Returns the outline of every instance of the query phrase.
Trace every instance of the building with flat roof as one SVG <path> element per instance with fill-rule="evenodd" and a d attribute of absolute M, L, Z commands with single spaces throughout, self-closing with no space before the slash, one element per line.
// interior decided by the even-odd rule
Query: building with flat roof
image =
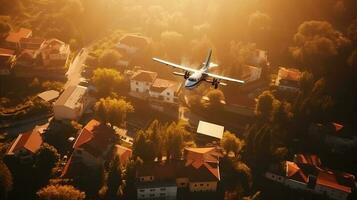
<path fill-rule="evenodd" d="M 224 126 L 219 125 L 203 121 L 199 121 L 198 127 L 196 132 L 197 132 L 196 138 L 196 142 L 198 142 L 198 144 L 204 145 L 208 143 L 216 142 L 216 143 L 220 141 L 222 139 L 224 130 Z"/>
<path fill-rule="evenodd" d="M 54 104 L 54 115 L 55 119 L 60 120 L 67 119 L 74 120 L 78 120 L 82 115 L 88 104 L 88 91 L 87 87 L 77 85 L 75 86 L 71 86 L 66 89 L 60 96 L 56 102 Z"/>

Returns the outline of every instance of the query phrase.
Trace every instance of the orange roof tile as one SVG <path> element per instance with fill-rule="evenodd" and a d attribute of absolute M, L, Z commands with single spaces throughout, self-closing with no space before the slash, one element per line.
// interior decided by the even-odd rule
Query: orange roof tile
<path fill-rule="evenodd" d="M 26 133 L 20 134 L 19 135 L 15 141 L 12 144 L 7 152 L 8 155 L 11 155 L 15 153 L 19 150 L 23 148 L 24 148 L 33 153 L 36 153 L 37 151 L 41 146 L 43 141 L 42 142 L 42 138 L 40 134 L 37 130 L 33 130 Z"/>
<path fill-rule="evenodd" d="M 318 174 L 316 184 L 322 185 L 327 187 L 342 191 L 347 193 L 351 193 L 351 187 L 346 186 L 339 183 L 336 178 L 336 174 L 330 171 L 322 170 L 320 170 Z"/>
<path fill-rule="evenodd" d="M 24 28 L 20 28 L 18 32 L 10 32 L 8 36 L 7 36 L 5 40 L 8 42 L 14 42 L 18 43 L 19 42 L 21 38 L 29 38 L 31 36 L 32 32 L 32 30 Z"/>
<path fill-rule="evenodd" d="M 176 82 L 164 79 L 157 78 L 153 83 L 150 89 L 152 91 L 161 93 L 163 91 L 168 88 L 174 87 L 175 89 L 173 90 L 177 91 L 180 86 L 180 84 Z"/>
<path fill-rule="evenodd" d="M 147 82 L 153 83 L 157 76 L 157 73 L 155 72 L 142 70 L 138 70 L 132 77 L 131 79 L 133 80 Z"/>
<path fill-rule="evenodd" d="M 115 133 L 113 129 L 109 127 L 105 124 L 101 123 L 96 120 L 93 119 L 82 129 L 73 146 L 74 149 L 78 148 L 82 148 L 89 152 L 90 153 L 95 156 L 100 156 L 101 152 L 105 151 L 108 146 L 109 145 L 114 142 L 113 141 L 115 136 Z"/>
<path fill-rule="evenodd" d="M 281 79 L 289 80 L 294 81 L 299 81 L 302 74 L 298 69 L 290 68 L 288 68 L 280 67 L 278 74 L 278 78 Z"/>

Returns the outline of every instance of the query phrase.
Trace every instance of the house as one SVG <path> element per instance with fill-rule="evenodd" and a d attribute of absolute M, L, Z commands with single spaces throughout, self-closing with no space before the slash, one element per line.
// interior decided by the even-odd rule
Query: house
<path fill-rule="evenodd" d="M 11 145 L 9 149 L 7 150 L 6 155 L 9 156 L 14 156 L 19 158 L 21 162 L 26 163 L 31 162 L 33 159 L 34 154 L 39 150 L 43 142 L 42 138 L 39 131 L 35 129 L 32 130 L 18 135 L 18 136 Z"/>
<path fill-rule="evenodd" d="M 302 190 L 310 192 L 321 195 L 327 195 L 330 199 L 343 200 L 347 199 L 350 194 L 355 187 L 355 177 L 351 174 L 346 173 L 342 172 L 333 171 L 322 167 L 319 167 L 320 163 L 315 161 L 317 161 L 315 156 L 311 156 L 299 155 L 298 162 L 285 161 L 280 167 L 275 166 L 265 173 L 265 177 L 273 181 L 278 182 L 290 188 Z M 305 160 L 306 157 L 313 160 Z M 304 157 L 304 159 L 300 158 Z"/>
<path fill-rule="evenodd" d="M 25 50 L 23 49 L 38 50 L 40 48 L 45 40 L 46 39 L 40 38 L 36 38 L 30 37 L 32 38 L 21 38 L 19 41 L 19 43 L 20 49 Z"/>
<path fill-rule="evenodd" d="M 45 91 L 38 94 L 37 96 L 44 101 L 48 102 L 52 102 L 59 97 L 59 92 L 55 90 L 47 90 L 49 91 Z"/>
<path fill-rule="evenodd" d="M 17 58 L 16 68 L 21 67 L 25 67 L 31 69 L 33 69 L 34 65 L 41 65 L 40 62 L 40 61 L 37 56 L 38 55 L 38 51 L 37 50 L 27 49 L 23 49 L 19 54 Z"/>
<path fill-rule="evenodd" d="M 204 145 L 208 143 L 217 143 L 222 139 L 224 130 L 224 127 L 219 125 L 203 121 L 199 121 L 198 127 L 196 133 L 197 131 L 196 138 L 196 142 L 202 145 Z"/>
<path fill-rule="evenodd" d="M 113 129 L 107 125 L 98 121 L 93 119 L 86 124 L 79 132 L 79 134 L 75 141 L 73 145 L 74 150 L 70 158 L 67 162 L 62 171 L 61 177 L 72 178 L 76 176 L 78 171 L 85 168 L 91 169 L 95 169 L 104 165 L 104 163 L 107 159 L 112 151 L 114 144 L 116 140 L 116 135 Z"/>
<path fill-rule="evenodd" d="M 186 188 L 191 192 L 213 192 L 217 190 L 217 185 L 220 180 L 219 165 L 219 159 L 220 155 L 213 146 L 212 148 L 186 148 L 185 151 L 183 160 L 176 160 L 168 162 L 162 161 L 159 162 L 145 163 L 137 169 L 136 175 L 137 183 L 136 185 L 137 189 L 137 199 L 176 199 L 177 193 L 179 188 Z"/>
<path fill-rule="evenodd" d="M 123 51 L 128 54 L 133 54 L 137 53 L 137 52 L 145 49 L 149 45 L 150 41 L 151 40 L 146 37 L 132 34 L 126 34 L 128 35 L 124 35 L 119 41 L 119 42 L 116 46 L 117 49 L 121 50 L 122 53 Z"/>
<path fill-rule="evenodd" d="M 60 120 L 68 119 L 71 120 L 78 120 L 82 115 L 88 105 L 88 90 L 86 87 L 77 85 L 75 86 L 69 86 L 60 96 L 54 104 L 53 109 L 54 107 L 54 115 L 55 119 Z"/>
<path fill-rule="evenodd" d="M 9 75 L 11 72 L 16 61 L 16 56 L 14 54 L 2 53 L 0 51 L 0 75 Z"/>
<path fill-rule="evenodd" d="M 148 38 L 143 36 L 132 34 L 128 34 L 126 35 L 125 35 L 121 38 L 116 46 L 116 48 L 118 51 L 122 56 L 120 60 L 118 61 L 118 65 L 127 67 L 127 66 L 135 64 L 139 64 L 143 62 L 140 62 L 146 55 L 147 50 L 149 45 L 152 41 Z"/>
<path fill-rule="evenodd" d="M 73 146 L 74 151 L 72 156 L 79 157 L 81 158 L 82 162 L 88 166 L 102 164 L 109 152 L 113 145 L 115 141 L 116 137 L 114 130 L 107 125 L 96 120 L 91 120 L 86 124 L 80 132 Z"/>
<path fill-rule="evenodd" d="M 220 180 L 219 162 L 219 158 L 223 155 L 219 153 L 215 147 L 209 148 L 185 148 L 184 155 L 185 155 L 185 159 L 184 176 L 188 178 L 188 183 L 189 191 L 194 192 L 204 192 L 208 191 L 213 192 L 217 190 L 217 185 Z"/>
<path fill-rule="evenodd" d="M 126 147 L 119 145 L 115 145 L 116 150 L 116 154 L 119 158 L 120 162 L 121 165 L 125 167 L 130 158 L 131 158 L 132 154 L 132 150 Z"/>
<path fill-rule="evenodd" d="M 8 36 L 5 39 L 5 45 L 6 47 L 11 49 L 16 50 L 20 48 L 20 40 L 23 38 L 30 38 L 32 35 L 32 30 L 24 28 L 20 28 L 17 32 L 12 32 L 14 31 L 9 32 Z"/>
<path fill-rule="evenodd" d="M 57 39 L 54 38 L 52 39 L 47 40 L 41 45 L 40 50 L 42 61 L 44 66 L 59 66 L 64 67 L 67 61 L 70 54 L 70 49 L 69 45 Z"/>
<path fill-rule="evenodd" d="M 169 163 L 159 162 L 155 162 L 153 163 L 146 163 L 141 166 L 137 169 L 136 176 L 137 199 L 163 199 L 172 200 L 176 199 L 177 191 L 176 176 L 180 176 L 179 173 L 180 169 L 179 165 L 182 163 L 176 162 Z"/>
<path fill-rule="evenodd" d="M 300 87 L 299 82 L 302 75 L 302 74 L 299 70 L 294 68 L 290 68 L 280 67 L 278 73 L 277 77 L 275 81 L 275 86 L 277 86 L 279 90 L 284 91 L 288 91 L 295 92 L 299 91 Z"/>
<path fill-rule="evenodd" d="M 157 100 L 162 102 L 171 103 L 177 103 L 178 101 L 178 93 L 180 89 L 181 85 L 182 84 L 173 81 L 157 78 L 153 83 L 150 88 L 149 91 L 149 95 L 153 100 Z"/>
<path fill-rule="evenodd" d="M 315 142 L 321 145 L 326 147 L 331 153 L 343 155 L 345 152 L 350 151 L 357 147 L 357 137 L 350 133 L 354 131 L 350 131 L 345 127 L 341 123 L 331 122 L 329 123 L 325 123 L 323 124 L 319 123 L 315 123 L 311 124 L 308 130 L 308 136 L 311 142 Z"/>
<path fill-rule="evenodd" d="M 155 72 L 148 71 L 142 70 L 138 70 L 138 71 L 134 73 L 130 80 L 130 93 L 132 96 L 139 97 L 146 97 L 149 95 L 149 91 L 152 85 L 157 77 L 157 73 Z"/>

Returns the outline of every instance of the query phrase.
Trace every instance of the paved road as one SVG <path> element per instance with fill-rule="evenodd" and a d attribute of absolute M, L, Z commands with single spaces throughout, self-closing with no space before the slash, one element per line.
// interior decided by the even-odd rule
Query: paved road
<path fill-rule="evenodd" d="M 72 85 L 77 85 L 80 81 L 81 77 L 81 73 L 83 69 L 83 65 L 88 55 L 88 51 L 87 48 L 83 48 L 73 61 L 70 66 L 66 74 L 68 79 L 68 80 L 65 85 L 64 88 L 65 89 Z"/>

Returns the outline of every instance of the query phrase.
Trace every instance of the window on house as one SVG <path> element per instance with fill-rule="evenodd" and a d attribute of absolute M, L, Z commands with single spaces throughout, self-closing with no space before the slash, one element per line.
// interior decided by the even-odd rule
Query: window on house
<path fill-rule="evenodd" d="M 139 84 L 136 80 L 135 84 L 138 85 Z"/>
<path fill-rule="evenodd" d="M 185 184 L 186 183 L 181 183 L 181 186 L 184 186 Z"/>
<path fill-rule="evenodd" d="M 203 184 L 200 184 L 200 186 L 203 186 Z"/>
<path fill-rule="evenodd" d="M 145 190 L 143 189 L 138 190 L 141 192 L 145 192 Z"/>
<path fill-rule="evenodd" d="M 160 193 L 160 196 L 165 196 L 165 193 Z"/>
<path fill-rule="evenodd" d="M 167 189 L 165 188 L 160 188 L 161 191 L 165 191 Z"/>
<path fill-rule="evenodd" d="M 154 197 L 156 195 L 154 194 L 150 194 L 150 197 Z"/>
<path fill-rule="evenodd" d="M 167 95 L 170 95 L 170 92 L 167 92 Z"/>
<path fill-rule="evenodd" d="M 151 192 L 156 190 L 154 189 L 150 189 Z"/>
<path fill-rule="evenodd" d="M 139 88 L 136 88 L 136 92 L 139 92 Z"/>

